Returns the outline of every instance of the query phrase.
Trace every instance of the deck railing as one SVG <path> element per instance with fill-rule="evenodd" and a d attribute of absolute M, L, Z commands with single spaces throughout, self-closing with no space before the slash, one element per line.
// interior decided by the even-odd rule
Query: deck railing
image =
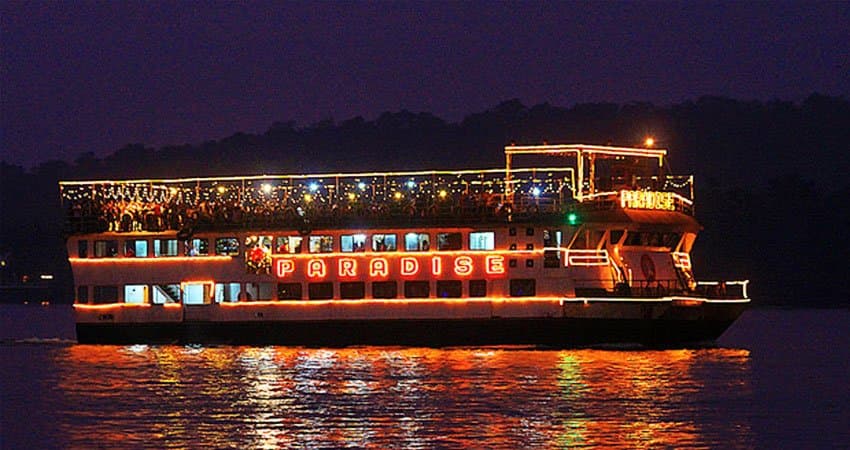
<path fill-rule="evenodd" d="M 693 288 L 689 287 L 679 279 L 671 279 L 647 281 L 643 280 L 636 280 L 631 283 L 617 283 L 610 279 L 574 279 L 575 295 L 579 297 L 622 298 L 657 298 L 673 296 L 696 296 L 714 300 L 727 299 L 748 299 L 747 288 L 749 281 L 701 281 Z"/>
<path fill-rule="evenodd" d="M 372 225 L 393 224 L 403 221 L 425 224 L 514 220 L 564 214 L 581 200 L 583 206 L 594 208 L 616 208 L 616 192 L 576 199 L 574 169 L 570 167 L 545 167 L 512 170 L 510 182 L 513 201 L 505 197 L 505 172 L 499 168 L 487 170 L 273 176 L 79 182 L 60 182 L 63 204 L 67 211 L 66 232 L 71 233 L 98 232 L 166 231 L 193 228 L 230 228 L 328 226 L 362 222 Z M 688 177 L 650 177 L 645 180 L 636 178 L 629 181 L 639 187 L 649 183 L 664 189 L 684 189 L 689 181 Z M 624 180 L 612 178 L 611 182 L 618 186 Z"/>

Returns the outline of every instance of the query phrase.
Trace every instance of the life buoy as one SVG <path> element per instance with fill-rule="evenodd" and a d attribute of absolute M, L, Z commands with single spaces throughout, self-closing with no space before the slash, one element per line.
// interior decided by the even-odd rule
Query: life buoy
<path fill-rule="evenodd" d="M 647 254 L 642 254 L 640 263 L 642 272 L 644 276 L 645 280 L 651 282 L 655 280 L 656 274 L 656 270 L 655 265 L 651 257 Z"/>

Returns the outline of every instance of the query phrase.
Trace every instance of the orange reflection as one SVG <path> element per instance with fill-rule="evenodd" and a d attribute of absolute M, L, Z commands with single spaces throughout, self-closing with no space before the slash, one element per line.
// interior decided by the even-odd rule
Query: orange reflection
<path fill-rule="evenodd" d="M 67 414 L 98 415 L 110 420 L 70 420 L 64 430 L 70 447 L 241 447 L 248 448 L 311 447 L 405 448 L 464 447 L 550 448 L 579 447 L 747 447 L 752 435 L 749 424 L 723 417 L 722 408 L 708 406 L 721 393 L 746 403 L 750 395 L 748 350 L 718 349 L 655 351 L 618 351 L 596 350 L 544 351 L 520 348 L 431 349 L 366 347 L 341 349 L 315 349 L 278 347 L 108 346 L 68 346 L 55 357 L 62 370 L 59 389 L 77 409 Z"/>

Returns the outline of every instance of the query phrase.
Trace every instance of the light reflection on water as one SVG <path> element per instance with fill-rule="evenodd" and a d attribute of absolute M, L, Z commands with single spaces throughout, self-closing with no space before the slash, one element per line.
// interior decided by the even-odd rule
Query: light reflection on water
<path fill-rule="evenodd" d="M 47 363 L 57 367 L 57 393 L 44 401 L 56 402 L 57 444 L 72 447 L 133 447 L 141 445 L 160 447 L 370 447 L 377 448 L 492 447 L 525 448 L 582 447 L 753 446 L 751 426 L 741 415 L 730 419 L 721 411 L 750 402 L 750 351 L 734 349 L 647 351 L 480 349 L 399 349 L 371 347 L 333 350 L 271 347 L 73 346 L 51 348 Z"/>

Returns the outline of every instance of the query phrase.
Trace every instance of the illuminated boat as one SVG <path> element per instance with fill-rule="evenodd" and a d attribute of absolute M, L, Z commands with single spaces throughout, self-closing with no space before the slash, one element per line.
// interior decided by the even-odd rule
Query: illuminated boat
<path fill-rule="evenodd" d="M 506 146 L 506 167 L 485 170 L 360 173 L 109 181 L 61 181 L 62 203 L 67 210 L 68 252 L 74 278 L 77 338 L 82 343 L 235 343 L 325 346 L 368 345 L 532 345 L 562 347 L 615 343 L 673 346 L 716 340 L 748 304 L 747 281 L 697 282 L 692 271 L 690 253 L 700 227 L 693 215 L 693 177 L 667 174 L 666 149 L 581 145 Z"/>

